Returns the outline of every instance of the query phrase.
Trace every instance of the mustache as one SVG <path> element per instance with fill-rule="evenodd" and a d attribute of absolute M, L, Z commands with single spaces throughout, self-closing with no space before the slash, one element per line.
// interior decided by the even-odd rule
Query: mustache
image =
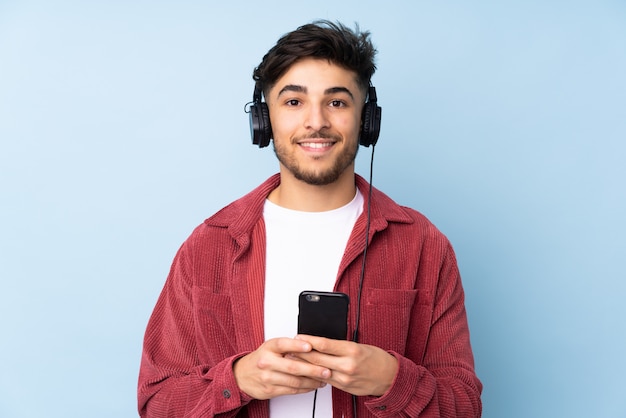
<path fill-rule="evenodd" d="M 298 137 L 294 137 L 292 141 L 294 143 L 304 140 L 309 139 L 328 139 L 332 140 L 336 142 L 340 142 L 342 138 L 338 135 L 322 131 L 318 131 L 307 134 Z"/>

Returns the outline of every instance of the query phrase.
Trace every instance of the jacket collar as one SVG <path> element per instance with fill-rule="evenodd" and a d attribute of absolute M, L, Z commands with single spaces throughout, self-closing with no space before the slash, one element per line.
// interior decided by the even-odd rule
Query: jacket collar
<path fill-rule="evenodd" d="M 223 208 L 205 221 L 206 225 L 217 227 L 228 228 L 230 234 L 237 240 L 247 241 L 252 229 L 262 216 L 265 201 L 270 192 L 280 184 L 280 174 L 277 173 L 246 195 Z M 385 194 L 372 186 L 372 194 L 370 219 L 372 232 L 384 230 L 390 222 L 405 223 L 410 223 L 414 221 L 405 210 Z M 357 186 L 364 198 L 365 207 L 362 216 L 367 216 L 367 207 L 370 188 L 369 183 L 359 175 L 355 174 L 355 181 Z"/>

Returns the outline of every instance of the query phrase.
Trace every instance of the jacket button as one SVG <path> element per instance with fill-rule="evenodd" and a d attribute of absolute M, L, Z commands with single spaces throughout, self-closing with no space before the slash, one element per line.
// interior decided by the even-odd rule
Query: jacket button
<path fill-rule="evenodd" d="M 386 410 L 386 406 L 384 405 L 377 407 L 377 409 L 381 411 L 382 411 Z"/>
<path fill-rule="evenodd" d="M 224 389 L 226 390 L 223 390 L 223 397 L 227 399 L 229 399 L 231 397 L 231 393 L 228 389 Z"/>

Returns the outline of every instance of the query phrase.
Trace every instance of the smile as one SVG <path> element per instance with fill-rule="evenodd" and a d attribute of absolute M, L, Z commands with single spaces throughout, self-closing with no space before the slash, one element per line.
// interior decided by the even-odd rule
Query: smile
<path fill-rule="evenodd" d="M 332 146 L 334 142 L 326 142 L 322 143 L 314 142 L 303 142 L 298 145 L 305 147 L 310 148 L 320 149 Z"/>

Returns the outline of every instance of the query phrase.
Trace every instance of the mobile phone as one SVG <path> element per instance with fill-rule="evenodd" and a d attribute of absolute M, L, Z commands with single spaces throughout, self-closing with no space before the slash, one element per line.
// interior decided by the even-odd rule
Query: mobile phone
<path fill-rule="evenodd" d="M 336 292 L 302 291 L 299 296 L 298 333 L 324 337 L 334 339 L 343 340 L 347 339 L 347 321 L 349 302 L 349 298 L 347 294 Z"/>

